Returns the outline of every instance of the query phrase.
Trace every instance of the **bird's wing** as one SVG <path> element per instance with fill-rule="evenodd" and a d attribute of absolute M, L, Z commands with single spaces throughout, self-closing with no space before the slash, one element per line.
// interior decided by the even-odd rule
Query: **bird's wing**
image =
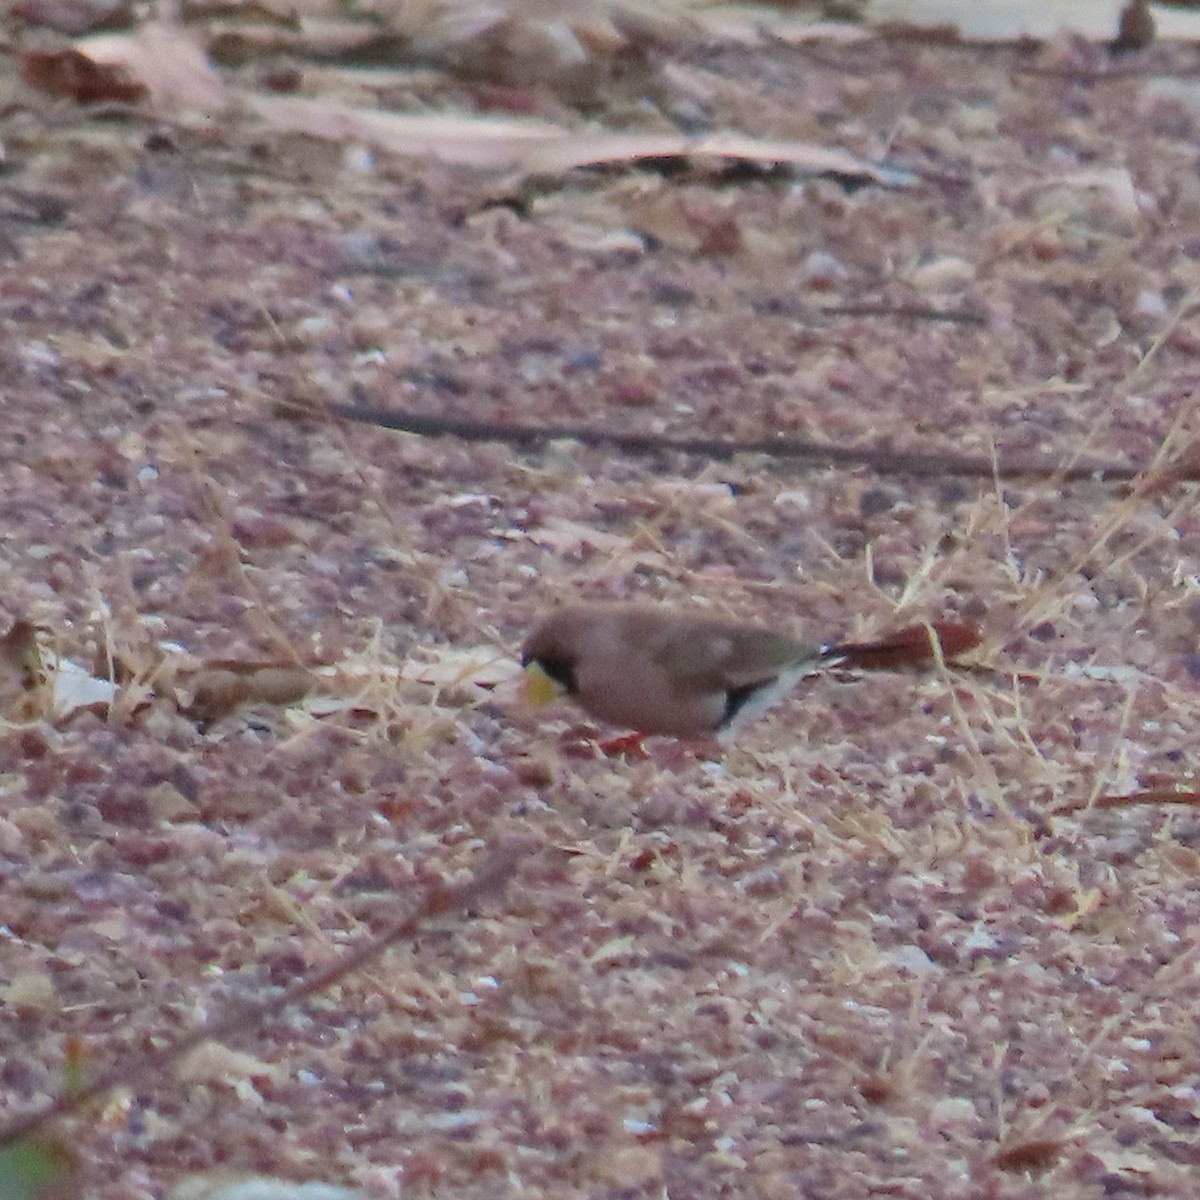
<path fill-rule="evenodd" d="M 819 652 L 784 635 L 772 631 L 714 622 L 695 624 L 666 631 L 657 639 L 652 652 L 654 659 L 683 685 L 706 690 L 724 690 L 770 682 L 783 671 L 796 666 L 809 658 L 816 660 Z"/>

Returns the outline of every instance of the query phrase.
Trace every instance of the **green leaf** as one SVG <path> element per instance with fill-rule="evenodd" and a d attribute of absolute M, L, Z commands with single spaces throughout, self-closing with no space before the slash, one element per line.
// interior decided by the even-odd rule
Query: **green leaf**
<path fill-rule="evenodd" d="M 43 1136 L 27 1135 L 10 1145 L 0 1148 L 0 1200 L 37 1200 L 48 1195 L 67 1180 L 73 1173 L 73 1164 L 70 1156 L 63 1146 Z"/>

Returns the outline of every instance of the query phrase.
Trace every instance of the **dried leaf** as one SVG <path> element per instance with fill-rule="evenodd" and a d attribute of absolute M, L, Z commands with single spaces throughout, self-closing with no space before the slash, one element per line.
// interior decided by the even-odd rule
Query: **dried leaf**
<path fill-rule="evenodd" d="M 992 1158 L 992 1163 L 1003 1171 L 1038 1171 L 1051 1167 L 1065 1149 L 1068 1143 L 1060 1138 L 1038 1138 L 1013 1142 L 999 1150 Z"/>
<path fill-rule="evenodd" d="M 81 104 L 106 102 L 137 103 L 147 96 L 147 89 L 120 64 L 99 62 L 77 49 L 68 48 L 54 51 L 28 50 L 22 55 L 21 64 L 22 78 L 26 84 L 54 96 L 67 98 Z"/>
<path fill-rule="evenodd" d="M 611 555 L 626 551 L 631 547 L 628 538 L 596 529 L 590 526 L 564 518 L 551 517 L 545 519 L 539 527 L 529 532 L 528 536 L 531 541 L 560 553 L 578 552 L 586 548 Z"/>
<path fill-rule="evenodd" d="M 1095 1155 L 1109 1172 L 1118 1173 L 1133 1173 L 1143 1175 L 1152 1175 L 1161 1168 L 1162 1160 L 1160 1155 L 1134 1146 L 1108 1148 L 1096 1148 Z M 1132 1192 L 1141 1188 L 1132 1179 L 1125 1190 Z"/>
<path fill-rule="evenodd" d="M 38 1013 L 45 1014 L 61 1006 L 55 989 L 49 978 L 41 972 L 32 972 L 14 976 L 6 985 L 0 988 L 0 1001 L 8 1008 L 20 1010 L 31 1010 Z M 4 1194 L 0 1188 L 0 1197 Z"/>
<path fill-rule="evenodd" d="M 55 717 L 61 719 L 83 708 L 107 709 L 116 696 L 117 689 L 112 681 L 96 677 L 83 667 L 69 660 L 59 660 L 52 664 L 53 696 L 53 712 Z"/>
<path fill-rule="evenodd" d="M 133 34 L 105 35 L 85 39 L 76 43 L 76 50 L 99 68 L 121 72 L 139 91 L 138 99 L 145 96 L 157 111 L 192 112 L 210 115 L 225 108 L 230 102 L 230 95 L 198 43 L 176 24 L 150 21 L 144 24 Z"/>
<path fill-rule="evenodd" d="M 197 812 L 195 805 L 184 796 L 174 785 L 167 781 L 163 781 L 146 791 L 145 796 L 150 817 L 157 822 L 170 822 L 193 819 Z"/>
<path fill-rule="evenodd" d="M 215 721 L 227 715 L 241 705 L 267 704 L 277 706 L 286 706 L 304 700 L 318 685 L 317 677 L 306 669 L 289 664 L 235 662 L 214 662 L 206 664 L 192 676 L 178 678 L 176 685 L 181 709 L 190 716 L 203 721 Z"/>
<path fill-rule="evenodd" d="M 898 186 L 910 182 L 912 177 L 901 170 L 870 164 L 845 151 L 790 139 L 757 139 L 729 131 L 697 136 L 672 133 L 626 133 L 588 132 L 537 121 L 505 121 L 487 117 L 416 115 L 374 111 L 300 97 L 245 94 L 241 97 L 246 105 L 272 126 L 334 141 L 359 141 L 399 154 L 433 158 L 443 162 L 493 169 L 553 173 L 583 166 L 654 159 L 703 157 L 787 165 L 812 174 L 828 173 Z"/>
<path fill-rule="evenodd" d="M 735 217 L 726 208 L 689 203 L 674 190 L 665 189 L 631 206 L 629 224 L 636 232 L 653 238 L 663 246 L 689 253 L 698 252 L 715 256 L 735 254 L 742 248 L 742 236 Z"/>
<path fill-rule="evenodd" d="M 274 1079 L 286 1073 L 278 1064 L 266 1063 L 248 1054 L 231 1049 L 218 1042 L 208 1041 L 198 1046 L 184 1057 L 176 1067 L 176 1075 L 183 1080 L 193 1082 L 216 1083 L 231 1085 L 257 1079 Z"/>
<path fill-rule="evenodd" d="M 298 702 L 306 697 L 316 685 L 316 678 L 309 671 L 293 666 L 267 666 L 252 671 L 248 677 L 249 703 L 262 703 L 284 706 Z"/>
<path fill-rule="evenodd" d="M 44 676 L 35 627 L 27 621 L 17 620 L 0 641 L 0 716 L 13 720 L 30 719 L 40 714 L 44 706 Z"/>

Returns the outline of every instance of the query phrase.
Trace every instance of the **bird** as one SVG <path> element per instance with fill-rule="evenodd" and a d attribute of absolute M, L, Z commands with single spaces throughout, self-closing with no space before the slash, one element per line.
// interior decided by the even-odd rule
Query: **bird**
<path fill-rule="evenodd" d="M 771 707 L 803 677 L 831 667 L 891 668 L 952 657 L 979 644 L 982 638 L 974 626 L 950 621 L 911 625 L 875 642 L 813 645 L 768 628 L 699 611 L 635 602 L 595 602 L 565 605 L 544 618 L 523 643 L 519 658 L 525 670 L 525 698 L 535 707 L 544 707 L 562 690 L 593 718 L 646 735 L 662 735 L 694 740 L 714 737 L 726 742 L 735 726 Z"/>
<path fill-rule="evenodd" d="M 713 615 L 647 604 L 613 602 L 565 605 L 542 620 L 522 645 L 521 662 L 526 671 L 526 697 L 540 707 L 561 688 L 593 718 L 643 734 L 698 739 L 721 734 L 774 703 L 804 676 L 838 661 L 831 648 L 808 644 L 767 628 Z"/>

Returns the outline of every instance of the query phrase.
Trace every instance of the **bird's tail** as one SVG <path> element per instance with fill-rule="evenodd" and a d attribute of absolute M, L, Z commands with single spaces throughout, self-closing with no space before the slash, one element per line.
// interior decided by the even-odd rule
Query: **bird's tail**
<path fill-rule="evenodd" d="M 972 624 L 950 621 L 937 621 L 909 625 L 878 640 L 860 643 L 844 643 L 821 648 L 821 661 L 824 666 L 890 670 L 929 663 L 940 657 L 944 660 L 954 659 L 979 645 L 983 641 L 981 632 Z"/>

